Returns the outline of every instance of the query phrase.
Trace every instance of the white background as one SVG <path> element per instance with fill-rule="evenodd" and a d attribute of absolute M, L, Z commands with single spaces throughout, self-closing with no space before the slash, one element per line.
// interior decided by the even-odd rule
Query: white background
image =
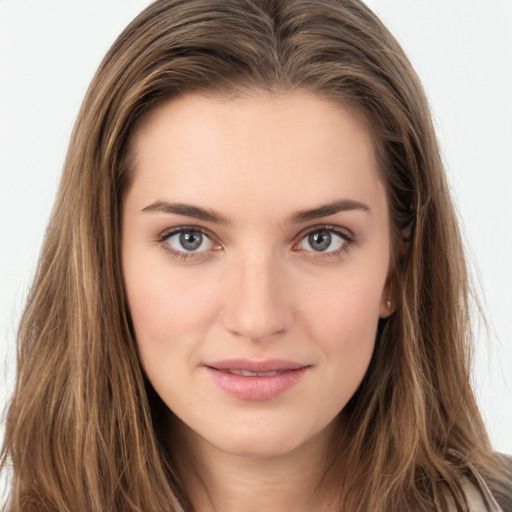
<path fill-rule="evenodd" d="M 462 220 L 475 279 L 490 322 L 490 331 L 480 330 L 477 344 L 474 376 L 479 401 L 496 449 L 512 455 L 512 0 L 369 0 L 367 4 L 377 12 L 403 45 L 423 81 L 430 99 L 447 169 Z M 13 383 L 15 359 L 15 330 L 35 265 L 45 227 L 52 205 L 71 129 L 87 86 L 103 55 L 126 24 L 150 2 L 143 0 L 0 0 L 0 388 L 0 404 L 5 404 Z"/>

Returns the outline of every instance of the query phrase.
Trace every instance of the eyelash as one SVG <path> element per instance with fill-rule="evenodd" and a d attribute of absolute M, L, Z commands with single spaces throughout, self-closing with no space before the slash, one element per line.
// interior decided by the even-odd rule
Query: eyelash
<path fill-rule="evenodd" d="M 219 244 L 213 243 L 213 238 L 207 231 L 200 227 L 196 226 L 182 226 L 166 230 L 157 236 L 156 242 L 162 245 L 168 254 L 170 254 L 175 260 L 182 261 L 186 261 L 192 258 L 199 259 L 197 258 L 205 257 L 204 251 L 194 252 L 179 251 L 172 248 L 167 241 L 171 236 L 183 233 L 198 233 L 210 240 L 217 248 Z"/>
<path fill-rule="evenodd" d="M 294 244 L 292 250 L 299 252 L 301 250 L 296 247 L 310 235 L 322 231 L 326 231 L 340 237 L 343 241 L 343 242 L 340 248 L 335 250 L 324 252 L 319 251 L 317 252 L 313 250 L 307 251 L 313 254 L 315 259 L 321 259 L 336 258 L 341 256 L 348 251 L 355 242 L 354 236 L 348 232 L 348 231 L 335 226 L 323 224 L 324 225 L 317 225 L 306 229 L 297 236 L 298 242 Z"/>
<path fill-rule="evenodd" d="M 313 259 L 324 259 L 340 257 L 343 254 L 355 243 L 354 237 L 345 230 L 335 226 L 322 224 L 310 227 L 298 234 L 297 237 L 298 241 L 292 245 L 293 252 L 299 252 L 302 250 L 298 247 L 309 235 L 322 231 L 326 231 L 343 239 L 341 247 L 335 250 L 326 252 L 310 250 L 303 251 L 314 254 Z M 183 233 L 197 233 L 207 238 L 214 246 L 216 251 L 222 249 L 218 243 L 214 242 L 211 234 L 202 228 L 197 226 L 182 226 L 166 230 L 157 236 L 155 241 L 163 246 L 167 253 L 171 255 L 173 259 L 180 261 L 186 261 L 193 258 L 197 261 L 205 257 L 208 251 L 190 252 L 176 250 L 171 247 L 167 241 L 171 236 Z"/>

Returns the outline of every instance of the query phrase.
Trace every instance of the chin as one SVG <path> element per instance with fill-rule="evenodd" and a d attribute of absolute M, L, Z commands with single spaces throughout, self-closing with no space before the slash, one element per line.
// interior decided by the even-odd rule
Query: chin
<path fill-rule="evenodd" d="M 216 431 L 209 431 L 203 438 L 209 444 L 221 452 L 235 456 L 247 458 L 266 459 L 281 457 L 288 455 L 292 455 L 295 451 L 314 446 L 323 445 L 327 448 L 332 443 L 334 423 L 326 426 L 308 425 L 294 421 L 292 425 L 287 421 L 281 423 L 276 421 L 265 422 L 261 420 L 247 423 L 242 428 L 222 428 Z"/>
<path fill-rule="evenodd" d="M 239 457 L 261 459 L 269 459 L 284 456 L 291 453 L 301 445 L 303 441 L 290 439 L 290 436 L 276 435 L 267 435 L 263 436 L 259 435 L 257 439 L 253 436 L 240 436 L 235 439 L 224 439 L 219 442 L 217 448 L 226 453 Z"/>

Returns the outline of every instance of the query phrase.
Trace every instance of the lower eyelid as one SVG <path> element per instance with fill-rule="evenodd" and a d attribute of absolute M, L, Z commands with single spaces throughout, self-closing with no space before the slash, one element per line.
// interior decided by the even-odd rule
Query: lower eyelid
<path fill-rule="evenodd" d="M 177 250 L 168 244 L 164 242 L 160 244 L 168 255 L 173 259 L 177 261 L 183 262 L 188 261 L 195 262 L 199 262 L 203 260 L 208 258 L 211 254 L 211 250 L 197 251 L 199 252 L 181 250 Z"/>
<path fill-rule="evenodd" d="M 174 259 L 179 261 L 183 261 L 187 260 L 190 256 L 190 253 L 185 252 L 181 251 L 177 251 L 169 247 L 164 247 L 165 251 Z"/>

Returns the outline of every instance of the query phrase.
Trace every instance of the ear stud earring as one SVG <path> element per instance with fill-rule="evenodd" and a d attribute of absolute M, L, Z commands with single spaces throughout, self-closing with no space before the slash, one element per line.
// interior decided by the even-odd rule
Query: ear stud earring
<path fill-rule="evenodd" d="M 388 297 L 387 301 L 386 299 L 386 305 L 388 310 L 391 310 L 391 297 Z"/>

